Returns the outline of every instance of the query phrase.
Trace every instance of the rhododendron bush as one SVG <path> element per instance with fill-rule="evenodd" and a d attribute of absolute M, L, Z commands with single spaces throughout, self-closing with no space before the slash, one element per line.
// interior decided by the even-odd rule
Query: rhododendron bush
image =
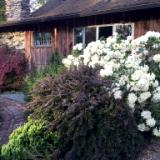
<path fill-rule="evenodd" d="M 25 59 L 23 54 L 14 52 L 9 50 L 9 49 L 4 48 L 0 48 L 0 90 L 11 89 L 19 89 L 19 87 L 21 87 L 23 79 L 23 77 L 25 74 Z"/>
<path fill-rule="evenodd" d="M 73 54 L 68 56 L 67 58 L 62 60 L 64 64 L 67 68 L 71 68 L 73 66 L 77 66 L 77 67 L 81 64 L 87 65 L 93 68 L 100 66 L 99 74 L 104 78 L 114 81 L 110 91 L 110 96 L 114 96 L 115 99 L 120 99 L 125 98 L 126 103 L 135 117 L 137 124 L 137 129 L 142 132 L 152 132 L 156 136 L 160 137 L 160 84 L 159 86 L 160 78 L 160 33 L 154 32 L 149 32 L 145 34 L 145 35 L 133 40 L 130 36 L 125 40 L 120 39 L 118 35 L 114 35 L 113 37 L 110 37 L 105 40 L 101 41 L 91 42 L 84 50 L 81 43 L 74 47 Z"/>

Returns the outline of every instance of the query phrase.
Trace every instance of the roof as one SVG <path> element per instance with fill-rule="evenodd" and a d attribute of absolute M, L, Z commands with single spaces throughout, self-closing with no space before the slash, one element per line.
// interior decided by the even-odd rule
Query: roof
<path fill-rule="evenodd" d="M 51 21 L 63 19 L 79 17 L 84 17 L 94 15 L 106 14 L 113 13 L 123 12 L 137 10 L 152 8 L 160 7 L 160 0 L 48 0 L 48 1 L 45 5 L 35 12 L 33 13 L 27 18 L 20 21 L 7 23 L 0 26 L 0 31 L 8 28 L 27 25 L 41 22 L 42 23 L 47 21 Z"/>
<path fill-rule="evenodd" d="M 124 11 L 142 8 L 147 8 L 155 6 L 160 6 L 160 0 L 49 0 L 47 4 L 42 7 L 37 11 L 30 16 L 33 17 L 58 17 L 62 17 L 68 15 L 74 15 L 80 14 L 78 15 L 83 16 L 94 15 L 99 14 L 103 12 L 108 13 L 115 12 Z"/>

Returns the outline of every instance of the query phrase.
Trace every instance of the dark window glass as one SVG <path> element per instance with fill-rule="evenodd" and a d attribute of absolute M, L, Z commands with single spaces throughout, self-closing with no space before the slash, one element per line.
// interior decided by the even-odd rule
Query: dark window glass
<path fill-rule="evenodd" d="M 106 26 L 104 27 L 99 27 L 99 39 L 104 39 L 110 37 L 108 36 L 112 36 L 113 28 L 112 26 Z"/>
<path fill-rule="evenodd" d="M 78 44 L 79 43 L 83 43 L 83 28 L 75 28 L 74 31 L 74 45 Z"/>
<path fill-rule="evenodd" d="M 37 46 L 50 46 L 51 44 L 51 33 L 49 32 L 34 32 L 34 45 Z"/>
<path fill-rule="evenodd" d="M 125 39 L 129 36 L 133 35 L 132 34 L 132 25 L 117 25 L 116 27 L 116 31 L 120 36 L 120 38 Z"/>
<path fill-rule="evenodd" d="M 96 27 L 89 27 L 91 28 L 86 28 L 85 31 L 85 43 L 86 45 L 91 42 L 94 41 L 96 41 Z"/>

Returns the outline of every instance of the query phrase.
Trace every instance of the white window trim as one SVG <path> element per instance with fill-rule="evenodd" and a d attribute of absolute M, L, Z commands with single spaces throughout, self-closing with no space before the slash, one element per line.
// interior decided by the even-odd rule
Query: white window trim
<path fill-rule="evenodd" d="M 82 42 L 84 46 L 85 44 L 85 30 L 86 28 L 90 28 L 95 27 L 96 29 L 96 40 L 99 40 L 99 28 L 102 27 L 112 26 L 112 34 L 113 36 L 116 31 L 116 26 L 119 25 L 131 25 L 132 27 L 132 35 L 131 35 L 134 40 L 135 26 L 136 25 L 132 22 L 129 22 L 127 23 L 118 23 L 110 24 L 96 25 L 81 27 L 77 27 L 79 28 L 83 28 L 83 36 L 82 40 L 83 38 Z M 73 47 L 75 44 L 75 36 L 74 38 L 75 33 L 74 29 L 76 28 L 73 28 Z"/>
<path fill-rule="evenodd" d="M 85 30 L 85 27 L 83 27 L 83 35 L 82 42 L 85 47 L 86 36 L 85 33 L 86 28 Z"/>
<path fill-rule="evenodd" d="M 96 27 L 96 42 L 99 38 L 99 27 Z"/>

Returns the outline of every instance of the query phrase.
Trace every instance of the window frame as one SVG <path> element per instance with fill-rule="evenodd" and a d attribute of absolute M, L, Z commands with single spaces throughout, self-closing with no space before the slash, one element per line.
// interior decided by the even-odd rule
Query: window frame
<path fill-rule="evenodd" d="M 99 25 L 97 26 L 98 34 L 96 38 L 96 40 L 99 40 L 100 36 L 99 38 L 99 29 L 102 27 L 112 27 L 112 36 L 114 33 L 114 24 L 108 24 L 106 25 Z"/>
<path fill-rule="evenodd" d="M 85 42 L 84 44 L 85 40 L 85 27 L 76 27 L 74 28 L 73 29 L 73 47 L 75 44 L 75 29 L 78 28 L 82 28 L 82 42 L 84 46 Z"/>
<path fill-rule="evenodd" d="M 86 28 L 95 28 L 96 30 L 95 35 L 96 33 L 95 38 L 96 42 L 97 40 L 97 25 L 93 25 L 95 26 L 88 26 L 84 27 L 84 34 L 83 32 L 84 36 L 83 34 L 85 42 L 84 40 L 83 42 L 84 47 L 86 44 Z"/>
<path fill-rule="evenodd" d="M 131 36 L 133 40 L 134 38 L 135 28 L 135 24 L 133 22 L 130 22 L 126 23 L 119 23 L 109 24 L 97 25 L 85 26 L 81 27 L 77 27 L 73 28 L 73 46 L 76 45 L 75 42 L 75 30 L 74 32 L 75 28 L 82 28 L 83 32 L 83 33 L 82 37 L 83 35 L 82 42 L 84 46 L 86 42 L 85 41 L 85 37 L 86 37 L 85 33 L 85 29 L 88 28 L 93 28 L 91 27 L 96 28 L 96 34 L 95 32 L 96 36 L 96 40 L 99 40 L 99 31 L 100 27 L 103 27 L 112 26 L 112 34 L 113 36 L 116 31 L 116 26 L 121 25 L 131 25 L 132 27 L 132 35 Z"/>
<path fill-rule="evenodd" d="M 134 39 L 135 29 L 135 23 L 131 22 L 132 23 L 118 23 L 114 24 L 114 25 L 113 29 L 114 27 L 113 31 L 114 29 L 113 33 L 116 33 L 116 26 L 121 25 L 131 25 L 132 27 L 132 34 L 131 35 L 132 39 Z"/>
<path fill-rule="evenodd" d="M 52 47 L 52 32 L 50 31 L 33 31 L 32 34 L 32 47 L 35 48 L 46 48 L 44 47 L 48 48 Z M 50 40 L 51 43 L 50 44 L 36 45 L 35 40 L 35 33 L 50 33 L 51 37 L 51 42 Z"/>

